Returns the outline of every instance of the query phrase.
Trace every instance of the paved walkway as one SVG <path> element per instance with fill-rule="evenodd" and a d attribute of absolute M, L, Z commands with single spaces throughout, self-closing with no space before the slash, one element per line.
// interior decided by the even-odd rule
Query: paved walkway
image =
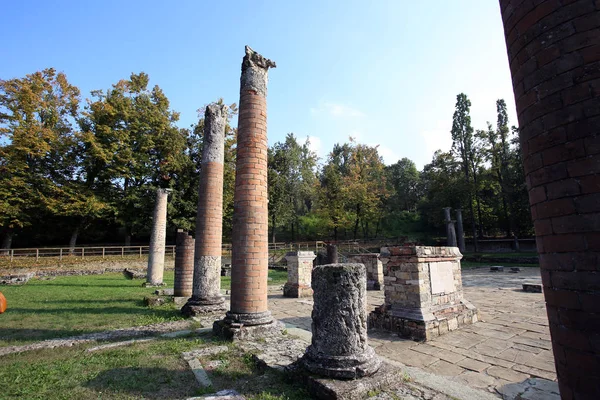
<path fill-rule="evenodd" d="M 381 331 L 370 331 L 370 343 L 378 353 L 385 357 L 438 375 L 451 376 L 453 380 L 475 388 L 496 392 L 511 383 L 520 382 L 532 377 L 556 380 L 555 371 L 544 301 L 542 293 L 526 293 L 520 290 L 522 283 L 541 283 L 539 268 L 529 267 L 518 273 L 502 272 L 490 272 L 488 267 L 463 271 L 464 296 L 479 308 L 481 321 L 476 324 L 459 329 L 425 343 L 415 342 Z M 294 299 L 284 298 L 276 287 L 270 287 L 269 306 L 275 318 L 310 332 L 312 299 Z M 383 302 L 383 291 L 368 291 L 369 311 Z"/>

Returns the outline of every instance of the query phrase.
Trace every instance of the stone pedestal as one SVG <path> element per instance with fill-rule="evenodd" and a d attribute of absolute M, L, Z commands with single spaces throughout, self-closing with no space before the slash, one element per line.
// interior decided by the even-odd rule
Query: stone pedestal
<path fill-rule="evenodd" d="M 268 200 L 267 177 L 267 93 L 268 69 L 276 66 L 274 62 L 253 51 L 250 47 L 246 46 L 240 81 L 240 94 L 236 158 L 236 172 L 232 229 L 231 306 L 223 321 L 217 321 L 214 325 L 214 332 L 227 337 L 251 337 L 251 330 L 262 332 L 270 326 L 274 332 L 280 331 L 269 312 L 267 299 L 268 287 Z M 239 330 L 245 331 L 242 335 Z"/>
<path fill-rule="evenodd" d="M 478 310 L 463 297 L 460 263 L 462 256 L 457 247 L 439 247 L 411 246 L 409 247 L 385 247 L 381 249 L 381 257 L 385 267 L 385 304 L 369 314 L 369 328 L 385 329 L 397 333 L 402 336 L 420 340 L 427 340 L 456 329 L 462 325 L 475 323 L 478 319 Z"/>
<path fill-rule="evenodd" d="M 168 195 L 171 189 L 157 189 L 156 199 L 153 217 L 153 226 L 150 239 L 149 250 L 147 278 L 146 286 L 158 286 L 163 285 L 164 264 L 166 236 L 167 213 Z"/>
<path fill-rule="evenodd" d="M 192 296 L 194 262 L 194 250 L 195 242 L 194 238 L 187 233 L 180 229 L 177 231 L 176 242 L 176 250 L 174 276 L 174 297 L 188 297 Z"/>
<path fill-rule="evenodd" d="M 325 377 L 340 379 L 354 379 L 372 375 L 380 368 L 381 361 L 375 353 L 372 347 L 368 346 L 366 315 L 366 271 L 363 264 L 329 264 L 315 267 L 312 274 L 312 283 L 314 291 L 314 304 L 312 314 L 312 341 L 305 354 L 299 362 L 308 372 Z"/>
<path fill-rule="evenodd" d="M 220 292 L 222 229 L 223 180 L 224 144 L 225 128 L 227 121 L 227 109 L 224 105 L 213 103 L 205 108 L 204 137 L 196 225 L 196 235 L 194 257 L 194 271 L 192 296 L 181 310 L 184 315 L 192 316 L 210 312 L 225 311 L 226 307 Z"/>
<path fill-rule="evenodd" d="M 288 280 L 283 288 L 283 295 L 286 297 L 300 298 L 301 297 L 308 297 L 312 296 L 313 292 L 311 285 L 311 277 L 313 266 L 313 261 L 317 256 L 311 251 L 297 251 L 295 252 L 290 252 L 286 255 L 288 276 Z"/>
<path fill-rule="evenodd" d="M 383 287 L 384 281 L 383 264 L 380 259 L 379 254 L 375 253 L 365 253 L 363 254 L 356 254 L 348 256 L 348 262 L 364 264 L 366 269 L 367 285 L 367 290 L 379 290 Z"/>

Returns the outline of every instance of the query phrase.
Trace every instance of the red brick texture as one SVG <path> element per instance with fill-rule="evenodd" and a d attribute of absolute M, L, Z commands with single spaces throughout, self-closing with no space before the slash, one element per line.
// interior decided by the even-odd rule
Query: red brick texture
<path fill-rule="evenodd" d="M 224 169 L 223 164 L 216 162 L 204 162 L 201 167 L 200 176 L 200 188 L 199 195 L 196 233 L 197 239 L 195 252 L 200 256 L 221 256 L 222 248 L 222 218 L 223 188 L 223 173 Z"/>
<path fill-rule="evenodd" d="M 520 136 L 532 215 L 536 234 L 556 366 L 562 399 L 600 399 L 600 137 L 600 0 L 500 0 L 509 60 L 520 128 Z"/>
<path fill-rule="evenodd" d="M 261 313 L 267 311 L 268 237 L 267 144 L 266 98 L 252 90 L 243 90 L 240 96 L 237 151 L 232 244 L 231 313 Z"/>
<path fill-rule="evenodd" d="M 188 297 L 192 296 L 193 284 L 194 260 L 194 251 L 195 239 L 186 232 L 178 231 L 176 238 L 176 253 L 175 260 L 174 283 L 174 296 L 183 297 Z"/>

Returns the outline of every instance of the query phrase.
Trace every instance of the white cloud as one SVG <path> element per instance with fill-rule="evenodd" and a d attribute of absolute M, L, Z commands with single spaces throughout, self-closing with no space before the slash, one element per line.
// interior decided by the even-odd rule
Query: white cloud
<path fill-rule="evenodd" d="M 389 165 L 393 164 L 399 160 L 401 158 L 390 148 L 385 146 L 379 145 L 378 150 L 379 155 L 383 158 L 384 162 L 384 164 Z M 369 146 L 373 146 L 375 145 L 371 145 Z"/>
<path fill-rule="evenodd" d="M 310 108 L 311 114 L 316 115 L 326 115 L 337 118 L 344 117 L 344 118 L 351 117 L 364 117 L 365 115 L 363 112 L 355 108 L 342 104 L 323 101 L 320 101 L 317 107 Z"/>
<path fill-rule="evenodd" d="M 322 143 L 320 138 L 315 136 L 309 136 L 311 135 L 307 136 L 307 137 L 309 141 L 309 147 L 311 151 L 316 152 L 317 156 L 322 157 L 321 150 L 322 152 Z"/>
<path fill-rule="evenodd" d="M 425 130 L 420 133 L 425 143 L 425 150 L 428 156 L 428 160 L 430 160 L 436 150 L 449 151 L 452 145 L 451 128 L 449 125 L 452 122 L 444 121 L 437 121 L 436 125 Z"/>

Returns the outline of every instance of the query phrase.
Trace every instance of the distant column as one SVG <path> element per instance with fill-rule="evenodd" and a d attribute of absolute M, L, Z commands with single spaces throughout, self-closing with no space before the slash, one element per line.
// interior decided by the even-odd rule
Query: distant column
<path fill-rule="evenodd" d="M 222 247 L 222 210 L 223 198 L 224 142 L 227 111 L 226 106 L 212 103 L 205 109 L 204 138 L 197 213 L 194 264 L 193 295 L 182 309 L 183 315 L 190 316 L 210 312 L 227 310 L 220 292 L 220 278 Z"/>
<path fill-rule="evenodd" d="M 174 297 L 189 297 L 192 295 L 194 258 L 194 238 L 180 228 L 177 232 L 176 241 L 176 251 L 174 277 Z"/>
<path fill-rule="evenodd" d="M 215 324 L 215 330 L 219 335 L 224 329 L 230 332 L 223 335 L 235 334 L 231 329 L 239 331 L 241 327 L 245 328 L 270 324 L 273 320 L 267 304 L 268 258 L 268 202 L 267 179 L 267 107 L 266 100 L 268 75 L 268 68 L 276 66 L 274 62 L 265 58 L 246 46 L 242 67 L 238 126 L 236 170 L 232 240 L 231 307 L 222 323 Z"/>
<path fill-rule="evenodd" d="M 447 234 L 447 246 L 452 247 L 456 247 L 457 243 L 456 238 L 456 234 L 454 226 L 454 222 L 451 219 L 450 210 L 452 209 L 449 207 L 445 207 L 444 210 L 446 226 Z"/>
<path fill-rule="evenodd" d="M 168 195 L 171 189 L 157 189 L 156 199 L 153 217 L 153 227 L 150 240 L 148 261 L 147 282 L 148 285 L 163 285 L 164 264 L 165 252 L 166 233 L 167 213 Z"/>
<path fill-rule="evenodd" d="M 330 264 L 337 264 L 338 262 L 338 250 L 337 246 L 332 244 L 328 244 L 327 247 L 327 263 Z"/>
<path fill-rule="evenodd" d="M 461 209 L 457 209 L 455 210 L 456 214 L 456 220 L 457 238 L 458 246 L 461 253 L 465 253 L 465 242 L 463 224 L 462 211 Z"/>

